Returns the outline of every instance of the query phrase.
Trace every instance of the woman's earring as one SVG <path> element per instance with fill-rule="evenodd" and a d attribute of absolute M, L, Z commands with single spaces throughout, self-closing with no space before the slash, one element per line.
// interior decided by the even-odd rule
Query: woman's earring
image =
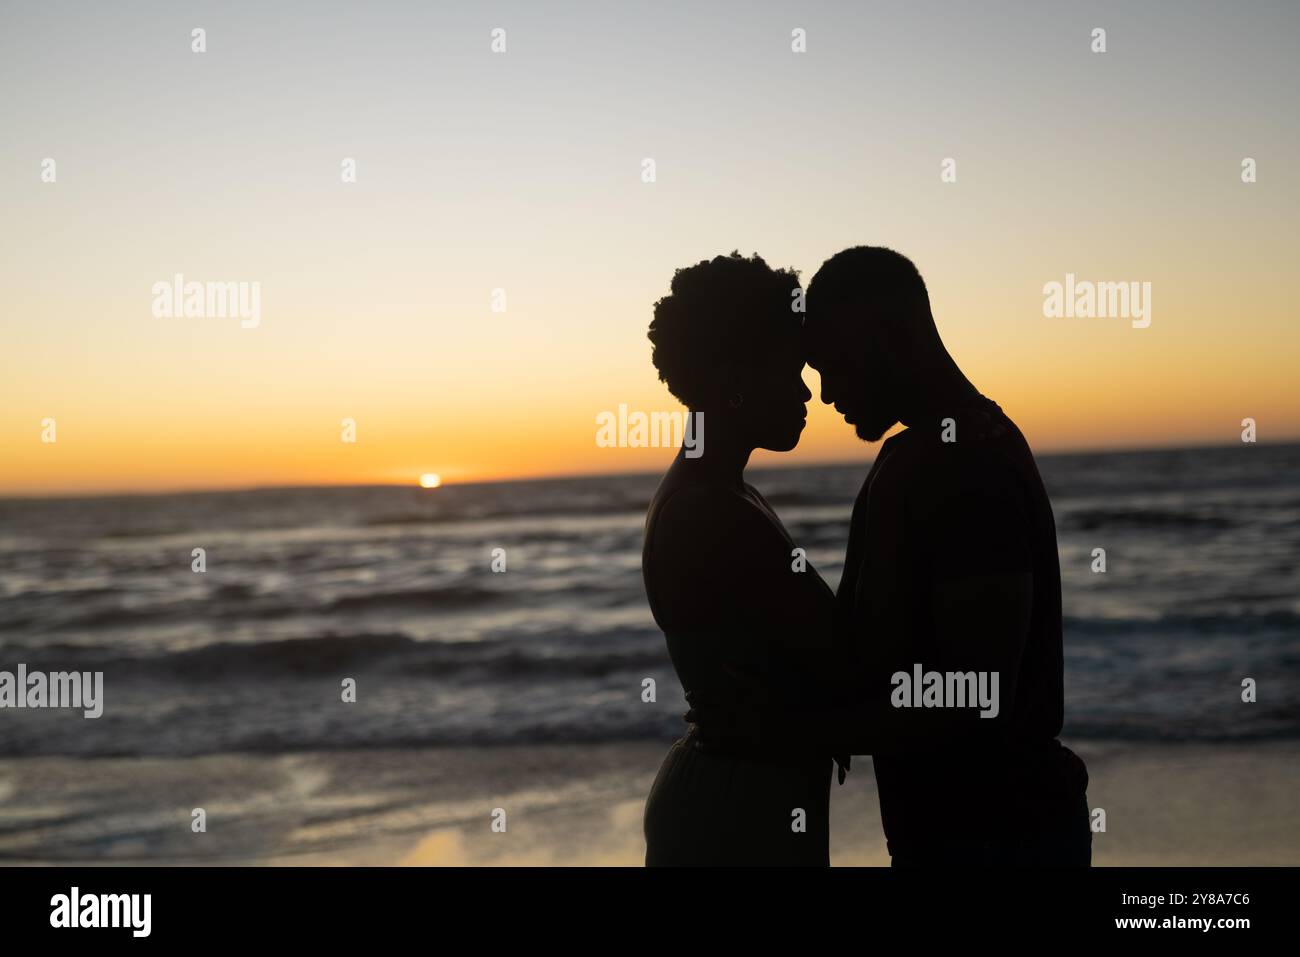
<path fill-rule="evenodd" d="M 737 393 L 730 398 L 729 403 L 730 407 L 734 409 L 740 408 L 743 404 L 743 394 Z"/>

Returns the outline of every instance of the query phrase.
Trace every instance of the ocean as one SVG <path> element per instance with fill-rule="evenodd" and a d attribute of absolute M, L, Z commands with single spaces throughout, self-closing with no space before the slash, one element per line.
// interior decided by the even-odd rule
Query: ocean
<path fill-rule="evenodd" d="M 351 487 L 0 501 L 0 669 L 103 671 L 104 715 L 94 720 L 70 710 L 7 710 L 0 714 L 0 757 L 184 757 L 225 754 L 671 740 L 683 729 L 684 702 L 646 603 L 639 568 L 644 512 L 659 476 L 630 475 L 417 488 Z M 1065 613 L 1066 741 L 1235 742 L 1300 738 L 1300 445 L 1244 445 L 1225 448 L 1039 456 L 1057 520 Z M 748 472 L 832 588 L 840 576 L 850 506 L 870 463 Z M 1258 702 L 1242 703 L 1241 682 L 1257 681 Z M 643 679 L 657 680 L 657 702 L 642 701 Z M 1106 549 L 1106 573 L 1091 571 L 1097 547 Z M 356 681 L 356 702 L 341 701 L 345 678 Z M 206 571 L 191 570 L 195 548 L 205 549 Z M 492 571 L 494 549 L 504 549 L 505 571 Z"/>

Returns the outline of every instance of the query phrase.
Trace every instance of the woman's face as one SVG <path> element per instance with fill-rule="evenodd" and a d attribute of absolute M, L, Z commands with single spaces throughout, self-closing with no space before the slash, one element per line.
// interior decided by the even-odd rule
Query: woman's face
<path fill-rule="evenodd" d="M 807 403 L 813 396 L 803 381 L 804 355 L 800 348 L 768 355 L 748 366 L 743 375 L 743 404 L 736 411 L 755 447 L 776 451 L 789 451 L 797 445 L 807 417 Z"/>

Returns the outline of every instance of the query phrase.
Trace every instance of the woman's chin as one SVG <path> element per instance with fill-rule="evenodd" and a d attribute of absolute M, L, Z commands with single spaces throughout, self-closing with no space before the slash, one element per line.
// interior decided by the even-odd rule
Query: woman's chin
<path fill-rule="evenodd" d="M 793 450 L 798 445 L 805 423 L 801 422 L 796 429 L 778 438 L 774 437 L 772 441 L 764 445 L 767 450 L 778 452 L 788 452 Z"/>

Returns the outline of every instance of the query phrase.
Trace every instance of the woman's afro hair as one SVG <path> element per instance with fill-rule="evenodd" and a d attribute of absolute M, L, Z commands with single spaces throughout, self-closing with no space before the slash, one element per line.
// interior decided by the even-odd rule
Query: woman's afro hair
<path fill-rule="evenodd" d="M 748 258 L 737 251 L 676 270 L 669 294 L 656 302 L 648 336 L 653 345 L 652 362 L 671 393 L 690 408 L 703 404 L 721 363 L 728 360 L 742 362 L 772 350 L 797 348 L 801 324 L 794 293 L 799 287 L 798 273 L 791 269 L 774 270 L 757 254 Z"/>

